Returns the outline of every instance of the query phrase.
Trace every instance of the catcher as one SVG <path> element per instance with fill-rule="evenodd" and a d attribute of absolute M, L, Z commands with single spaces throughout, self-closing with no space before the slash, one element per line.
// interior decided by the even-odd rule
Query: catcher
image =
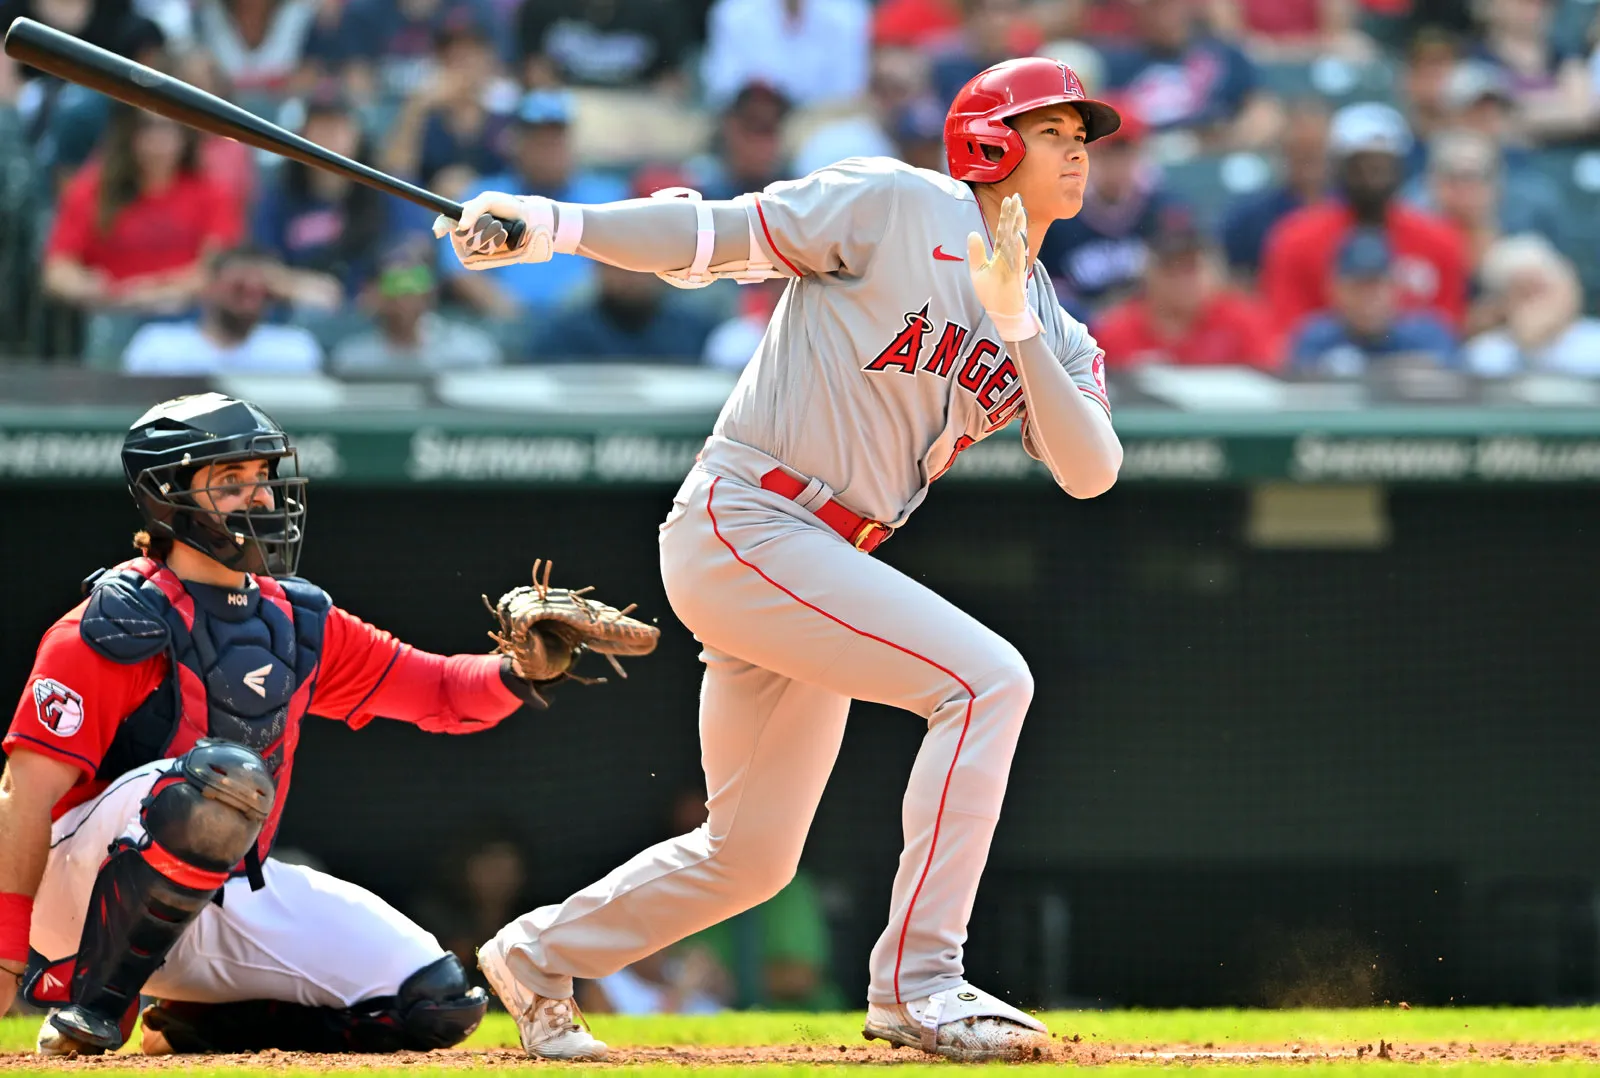
<path fill-rule="evenodd" d="M 166 401 L 141 416 L 125 436 L 121 463 L 146 527 L 135 538 L 142 555 L 86 580 L 86 598 L 47 630 L 2 748 L 10 755 L 0 785 L 0 963 L 0 1014 L 21 994 L 48 1009 L 36 1043 L 40 1055 L 96 1054 L 120 1048 L 130 1034 L 142 993 L 157 999 L 144 1013 L 146 1052 L 282 1050 L 379 1052 L 452 1046 L 471 1034 L 485 1013 L 487 997 L 431 935 L 363 888 L 269 856 L 290 783 L 301 719 L 312 713 L 359 728 L 380 715 L 446 734 L 488 730 L 523 705 L 547 706 L 540 690 L 570 677 L 581 653 L 648 654 L 657 631 L 579 593 L 549 588 L 549 572 L 500 599 L 495 654 L 441 656 L 416 650 L 333 605 L 326 592 L 293 575 L 302 544 L 307 500 L 295 450 L 281 427 L 250 403 L 211 393 Z"/>

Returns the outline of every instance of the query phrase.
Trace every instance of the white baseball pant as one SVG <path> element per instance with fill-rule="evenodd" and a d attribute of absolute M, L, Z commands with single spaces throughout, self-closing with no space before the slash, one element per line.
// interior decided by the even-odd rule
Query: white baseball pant
<path fill-rule="evenodd" d="M 396 993 L 402 980 L 445 954 L 435 937 L 367 890 L 307 867 L 281 863 L 269 857 L 262 865 L 265 888 L 254 892 L 245 878 L 227 881 L 221 905 L 209 904 L 188 927 L 144 989 L 145 994 L 175 1000 L 218 1003 L 252 999 L 271 999 L 339 1009 L 363 1000 Z M 68 811 L 53 825 L 51 848 L 34 908 L 29 945 L 48 959 L 56 962 L 77 952 L 94 881 L 112 843 L 119 837 L 143 838 L 139 804 L 171 760 L 160 760 L 127 772 L 95 798 Z"/>
<path fill-rule="evenodd" d="M 690 472 L 660 533 L 663 580 L 673 610 L 704 646 L 700 730 L 710 818 L 700 829 L 651 847 L 562 903 L 535 909 L 498 933 L 514 976 L 539 996 L 570 997 L 572 977 L 597 978 L 771 897 L 790 880 L 840 745 L 851 699 L 895 705 L 924 717 L 929 724 L 903 799 L 904 846 L 895 878 L 888 925 L 871 953 L 869 1001 L 889 1003 L 919 999 L 962 982 L 966 928 L 1005 792 L 1010 765 L 1033 687 L 1028 669 L 1014 646 L 924 586 L 850 545 L 806 509 L 758 486 L 758 476 L 718 477 L 699 465 Z"/>

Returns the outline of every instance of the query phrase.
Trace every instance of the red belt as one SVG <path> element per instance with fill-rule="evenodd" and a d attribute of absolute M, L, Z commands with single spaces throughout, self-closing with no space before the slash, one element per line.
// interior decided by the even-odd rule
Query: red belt
<path fill-rule="evenodd" d="M 859 550 L 869 554 L 892 534 L 893 529 L 884 523 L 857 515 L 832 499 L 810 511 Z M 776 467 L 761 477 L 760 486 L 792 500 L 798 498 L 810 484 Z"/>

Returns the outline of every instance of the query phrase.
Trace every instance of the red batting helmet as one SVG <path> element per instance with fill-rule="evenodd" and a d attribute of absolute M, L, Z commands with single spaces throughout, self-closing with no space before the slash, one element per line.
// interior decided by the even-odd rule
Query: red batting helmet
<path fill-rule="evenodd" d="M 988 68 L 969 81 L 956 96 L 945 121 L 945 142 L 950 176 L 961 181 L 996 183 L 1010 174 L 1022 160 L 1025 150 L 1021 134 L 1005 123 L 1006 119 L 1049 104 L 1072 104 L 1079 112 L 1086 127 L 1086 141 L 1090 142 L 1116 131 L 1122 122 L 1116 109 L 1106 103 L 1087 99 L 1080 78 L 1062 62 L 1036 57 L 1006 61 Z M 1002 149 L 1001 159 L 992 162 L 983 154 L 985 145 Z"/>

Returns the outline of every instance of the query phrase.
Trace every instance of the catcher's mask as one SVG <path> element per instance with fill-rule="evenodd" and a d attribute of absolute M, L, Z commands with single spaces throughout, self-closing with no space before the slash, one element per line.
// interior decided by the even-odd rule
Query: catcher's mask
<path fill-rule="evenodd" d="M 308 482 L 300 473 L 298 454 L 281 427 L 256 406 L 215 392 L 176 398 L 155 406 L 136 421 L 125 436 L 121 457 L 127 484 L 150 534 L 172 538 L 237 571 L 286 577 L 296 572 L 304 534 Z M 210 507 L 210 495 L 236 492 L 238 482 L 194 489 L 190 484 L 202 467 L 244 460 L 264 460 L 268 466 L 268 480 L 248 485 L 270 489 L 274 505 L 221 514 Z"/>

